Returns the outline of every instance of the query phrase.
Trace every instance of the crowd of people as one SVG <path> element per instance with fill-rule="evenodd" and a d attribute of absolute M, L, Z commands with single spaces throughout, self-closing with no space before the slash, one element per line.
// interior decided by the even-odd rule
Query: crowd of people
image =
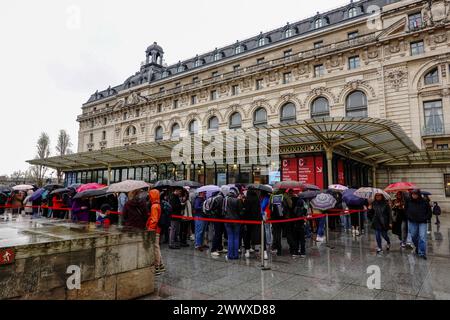
<path fill-rule="evenodd" d="M 0 214 L 9 206 L 17 213 L 31 204 L 26 213 L 52 218 L 69 219 L 79 222 L 86 222 L 105 226 L 116 224 L 156 232 L 155 255 L 156 274 L 162 274 L 165 270 L 161 255 L 160 244 L 167 244 L 170 251 L 193 245 L 193 249 L 216 257 L 223 255 L 229 260 L 239 259 L 243 256 L 247 259 L 255 256 L 268 260 L 269 254 L 280 255 L 284 254 L 282 238 L 286 238 L 290 256 L 305 258 L 307 238 L 319 243 L 326 241 L 325 231 L 327 227 L 333 231 L 345 232 L 357 237 L 365 233 L 364 225 L 369 225 L 375 230 L 377 253 L 383 253 L 382 239 L 386 242 L 385 250 L 389 251 L 391 247 L 390 229 L 399 239 L 401 249 L 414 249 L 419 257 L 426 259 L 427 234 L 430 230 L 432 214 L 436 215 L 436 224 L 440 224 L 439 217 L 441 210 L 436 201 L 432 204 L 430 198 L 417 190 L 406 192 L 398 192 L 393 200 L 386 199 L 385 194 L 379 193 L 357 206 L 346 203 L 341 192 L 330 190 L 325 191 L 336 199 L 334 211 L 340 214 L 328 216 L 328 227 L 322 210 L 316 210 L 311 204 L 311 199 L 294 189 L 279 190 L 272 192 L 264 189 L 250 188 L 238 184 L 223 186 L 211 193 L 188 187 L 168 187 L 145 190 L 141 189 L 125 193 L 107 194 L 97 197 L 76 198 L 74 190 L 30 201 L 32 192 L 14 192 L 0 204 Z M 262 229 L 265 237 L 260 237 Z"/>

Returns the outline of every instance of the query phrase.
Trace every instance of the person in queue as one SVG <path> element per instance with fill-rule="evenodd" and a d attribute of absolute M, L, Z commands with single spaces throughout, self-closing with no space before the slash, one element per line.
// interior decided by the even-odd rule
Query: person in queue
<path fill-rule="evenodd" d="M 405 198 L 403 192 L 400 191 L 396 193 L 395 199 L 392 202 L 393 223 L 392 232 L 397 235 L 400 241 L 401 248 L 405 248 L 406 246 L 408 234 L 408 223 L 405 211 Z"/>
<path fill-rule="evenodd" d="M 260 199 L 261 215 L 261 219 L 266 222 L 271 219 L 271 215 L 270 196 L 267 192 L 261 190 Z M 260 254 L 264 254 L 263 255 L 264 260 L 268 260 L 268 255 L 267 251 L 271 248 L 272 244 L 272 224 L 266 223 L 264 225 L 264 244 L 260 244 L 261 249 L 260 250 Z"/>
<path fill-rule="evenodd" d="M 149 197 L 151 205 L 150 213 L 149 218 L 146 225 L 148 231 L 156 232 L 156 235 L 154 244 L 155 264 L 155 275 L 159 275 L 166 271 L 166 269 L 163 263 L 160 247 L 160 242 L 161 230 L 160 221 L 162 210 L 160 203 L 160 193 L 157 189 L 153 189 L 149 191 Z"/>
<path fill-rule="evenodd" d="M 410 200 L 406 201 L 405 210 L 408 221 L 408 229 L 415 247 L 415 252 L 420 258 L 427 259 L 426 248 L 427 250 L 427 234 L 428 220 L 430 220 L 432 216 L 431 208 L 426 201 L 422 197 L 420 189 L 416 189 L 411 192 Z"/>
<path fill-rule="evenodd" d="M 182 211 L 182 215 L 186 218 L 192 218 L 193 214 L 192 213 L 192 204 L 190 200 L 189 193 L 188 187 L 186 187 L 181 190 L 180 198 L 183 209 Z M 183 247 L 189 247 L 189 244 L 187 243 L 191 221 L 192 220 L 180 220 L 180 246 Z"/>
<path fill-rule="evenodd" d="M 169 249 L 180 249 L 181 246 L 179 241 L 181 223 L 179 218 L 172 218 L 170 226 L 169 245 Z M 173 191 L 169 198 L 169 202 L 172 209 L 172 215 L 181 216 L 183 212 L 184 208 L 181 201 L 181 196 L 182 188 L 177 187 Z"/>
<path fill-rule="evenodd" d="M 288 224 L 290 228 L 288 231 L 288 240 L 290 253 L 293 258 L 300 257 L 304 258 L 306 250 L 305 229 L 305 220 L 297 220 L 299 221 L 294 221 Z M 308 204 L 302 199 L 296 198 L 294 208 L 290 218 L 306 218 L 308 211 Z"/>
<path fill-rule="evenodd" d="M 368 208 L 369 209 L 368 214 L 369 218 L 372 222 L 371 223 L 372 228 L 375 230 L 377 246 L 377 254 L 381 254 L 383 252 L 382 245 L 382 238 L 387 242 L 386 251 L 389 251 L 391 243 L 388 233 L 392 226 L 392 216 L 391 209 L 388 202 L 381 193 L 376 193 L 373 201 Z"/>
<path fill-rule="evenodd" d="M 128 227 L 132 227 L 144 230 L 146 226 L 148 218 L 147 203 L 139 196 L 140 190 L 129 192 L 128 196 L 128 200 L 125 205 L 123 209 L 123 215 L 124 225 Z"/>
<path fill-rule="evenodd" d="M 258 193 L 253 189 L 249 189 L 247 192 L 243 205 L 244 205 L 244 209 L 243 220 L 254 221 L 261 221 L 261 214 L 260 216 L 261 209 L 261 205 L 259 199 Z M 244 240 L 245 258 L 250 258 L 251 246 L 257 245 L 261 241 L 258 241 L 260 237 L 258 230 L 260 229 L 259 225 L 251 224 L 245 224 L 244 227 Z"/>
<path fill-rule="evenodd" d="M 238 189 L 234 187 L 231 187 L 228 192 L 225 196 L 223 205 L 225 217 L 226 220 L 240 220 L 243 208 L 242 197 L 239 193 Z M 232 222 L 224 224 L 228 235 L 228 256 L 227 256 L 229 260 L 235 260 L 239 259 L 240 235 L 240 231 L 241 225 L 236 223 L 230 223 Z"/>
<path fill-rule="evenodd" d="M 211 229 L 212 227 L 212 238 L 211 255 L 214 257 L 218 257 L 222 253 L 226 253 L 230 250 L 225 249 L 223 240 L 226 229 L 226 225 L 222 222 L 213 222 L 208 224 Z M 229 192 L 230 188 L 227 186 L 222 186 L 220 192 L 213 194 L 212 203 L 212 208 L 213 214 L 212 218 L 219 219 L 224 219 L 226 213 L 224 209 L 224 201 Z M 236 188 L 234 193 L 238 194 L 238 190 Z M 229 238 L 228 240 L 228 245 L 230 245 Z"/>
<path fill-rule="evenodd" d="M 436 220 L 435 224 L 439 226 L 440 224 L 439 216 L 441 215 L 441 208 L 437 202 L 434 202 L 432 212 L 436 219 Z"/>
<path fill-rule="evenodd" d="M 203 251 L 204 247 L 204 237 L 205 233 L 206 225 L 205 221 L 201 220 L 195 220 L 195 249 L 199 251 Z M 193 216 L 196 218 L 204 218 L 203 209 L 203 205 L 206 199 L 206 192 L 201 192 L 194 198 L 193 211 Z"/>

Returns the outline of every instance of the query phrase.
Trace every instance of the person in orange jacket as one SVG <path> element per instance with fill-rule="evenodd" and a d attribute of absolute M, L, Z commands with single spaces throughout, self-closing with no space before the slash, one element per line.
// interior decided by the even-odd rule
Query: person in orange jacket
<path fill-rule="evenodd" d="M 150 214 L 149 218 L 147 222 L 147 230 L 156 232 L 155 245 L 154 243 L 155 259 L 155 275 L 159 275 L 166 271 L 165 267 L 162 261 L 161 253 L 160 248 L 160 240 L 161 228 L 159 225 L 159 221 L 161 216 L 160 193 L 157 189 L 153 189 L 149 191 L 149 198 L 151 202 L 151 207 Z"/>

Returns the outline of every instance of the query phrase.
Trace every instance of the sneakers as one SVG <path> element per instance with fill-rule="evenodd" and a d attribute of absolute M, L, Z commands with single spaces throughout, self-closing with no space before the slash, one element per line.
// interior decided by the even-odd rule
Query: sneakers
<path fill-rule="evenodd" d="M 203 248 L 201 246 L 199 247 L 195 247 L 195 250 L 202 252 L 203 252 Z"/>
<path fill-rule="evenodd" d="M 219 250 L 219 253 L 227 253 L 228 251 L 228 250 L 224 248 L 221 250 Z"/>
<path fill-rule="evenodd" d="M 360 233 L 358 229 L 355 229 L 355 234 L 356 236 L 360 236 Z"/>
<path fill-rule="evenodd" d="M 403 241 L 400 246 L 402 249 L 406 248 L 406 245 Z"/>
<path fill-rule="evenodd" d="M 420 255 L 419 257 L 423 259 L 423 260 L 427 260 L 427 256 L 425 255 Z"/>
<path fill-rule="evenodd" d="M 382 249 L 378 248 L 377 249 L 377 254 L 382 254 L 383 253 Z"/>
<path fill-rule="evenodd" d="M 162 264 L 160 265 L 155 267 L 155 276 L 159 276 L 160 275 L 166 271 L 165 266 L 166 265 Z"/>
<path fill-rule="evenodd" d="M 324 242 L 325 241 L 325 237 L 324 236 L 320 237 L 322 236 L 317 236 L 316 238 L 316 242 Z"/>
<path fill-rule="evenodd" d="M 264 252 L 263 256 L 264 260 L 268 260 L 268 256 L 267 251 L 264 251 Z"/>
<path fill-rule="evenodd" d="M 190 245 L 186 243 L 183 243 L 179 246 L 184 247 L 189 247 Z"/>
<path fill-rule="evenodd" d="M 220 256 L 220 253 L 217 251 L 214 252 L 213 253 L 212 251 L 211 256 L 215 256 L 216 257 Z"/>
<path fill-rule="evenodd" d="M 306 255 L 304 254 L 300 254 L 300 258 L 306 258 Z"/>
<path fill-rule="evenodd" d="M 250 250 L 246 250 L 245 254 L 245 258 L 250 258 Z"/>
<path fill-rule="evenodd" d="M 249 252 L 250 250 L 250 253 L 252 253 L 256 251 L 252 248 L 250 248 Z"/>
<path fill-rule="evenodd" d="M 390 245 L 389 243 L 386 247 L 386 251 L 389 251 L 390 249 Z"/>

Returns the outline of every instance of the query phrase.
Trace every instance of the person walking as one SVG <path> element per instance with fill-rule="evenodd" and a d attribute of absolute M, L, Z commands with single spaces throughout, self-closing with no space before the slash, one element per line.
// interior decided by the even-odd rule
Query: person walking
<path fill-rule="evenodd" d="M 160 193 L 157 189 L 153 189 L 149 191 L 149 196 L 151 204 L 150 215 L 146 225 L 148 231 L 155 232 L 156 236 L 155 237 L 154 247 L 155 257 L 155 275 L 159 275 L 167 270 L 166 269 L 163 263 L 161 254 L 160 245 L 161 228 L 159 224 L 160 223 L 161 213 L 162 212 L 160 202 Z"/>
<path fill-rule="evenodd" d="M 375 230 L 377 246 L 377 254 L 381 254 L 383 252 L 382 245 L 382 237 L 387 242 L 386 251 L 390 250 L 391 241 L 388 235 L 388 231 L 392 226 L 392 214 L 391 209 L 388 203 L 384 197 L 380 192 L 375 195 L 374 201 L 369 205 L 368 209 L 368 215 L 371 222 L 371 227 Z"/>
<path fill-rule="evenodd" d="M 243 208 L 243 204 L 241 198 L 239 195 L 239 191 L 236 188 L 232 187 L 229 190 L 228 194 L 225 195 L 223 209 L 224 207 L 225 220 L 241 220 L 241 216 Z M 229 260 L 235 260 L 239 259 L 240 233 L 239 235 L 241 226 L 239 223 L 233 223 L 225 223 L 225 227 L 227 231 L 228 239 L 228 256 L 227 256 Z"/>
<path fill-rule="evenodd" d="M 392 207 L 393 223 L 392 232 L 398 236 L 401 243 L 401 248 L 405 248 L 408 236 L 408 224 L 405 211 L 405 198 L 403 192 L 399 191 L 396 196 L 392 203 Z"/>
<path fill-rule="evenodd" d="M 436 219 L 436 220 L 435 224 L 439 226 L 440 224 L 439 216 L 441 215 L 441 209 L 438 203 L 436 202 L 433 203 L 433 208 L 432 212 Z"/>
<path fill-rule="evenodd" d="M 260 214 L 261 210 L 261 206 L 258 195 L 256 191 L 252 189 L 247 191 L 246 197 L 244 201 L 244 209 L 243 220 L 254 221 L 262 221 L 262 218 Z M 260 243 L 259 239 L 259 226 L 255 224 L 245 224 L 244 227 L 244 238 L 245 258 L 250 258 L 250 254 L 251 246 L 254 246 Z"/>
<path fill-rule="evenodd" d="M 412 240 L 414 244 L 416 253 L 420 258 L 427 259 L 426 251 L 427 247 L 427 232 L 428 220 L 431 219 L 432 215 L 431 209 L 427 202 L 422 198 L 421 191 L 418 189 L 412 191 L 410 199 L 406 201 L 405 208 L 406 214 L 408 221 L 408 228 L 411 235 Z"/>
<path fill-rule="evenodd" d="M 177 218 L 171 218 L 170 230 L 169 247 L 171 249 L 180 249 L 180 243 L 178 238 L 180 234 L 180 220 Z M 184 208 L 180 199 L 182 188 L 175 188 L 173 192 L 169 198 L 169 202 L 172 209 L 172 215 L 178 216 L 182 215 Z"/>
<path fill-rule="evenodd" d="M 432 205 L 430 197 L 427 195 L 423 195 L 423 198 L 427 204 L 430 208 L 431 209 L 432 209 Z M 431 234 L 432 230 L 432 222 L 431 220 L 432 216 L 431 216 L 427 223 L 428 227 L 427 228 L 427 234 Z"/>

